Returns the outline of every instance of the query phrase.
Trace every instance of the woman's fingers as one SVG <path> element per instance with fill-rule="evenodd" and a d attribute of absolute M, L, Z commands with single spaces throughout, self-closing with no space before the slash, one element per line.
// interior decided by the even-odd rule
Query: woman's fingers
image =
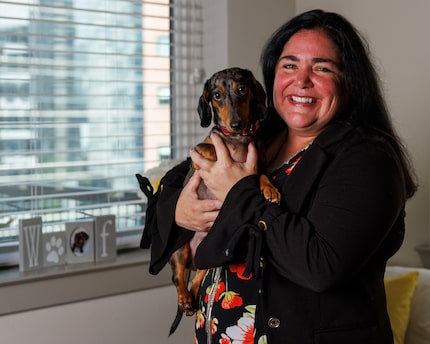
<path fill-rule="evenodd" d="M 219 161 L 224 161 L 222 162 L 228 161 L 232 161 L 232 159 L 229 151 L 227 147 L 221 137 L 215 132 L 213 132 L 210 136 L 216 152 L 218 162 Z"/>
<path fill-rule="evenodd" d="M 258 152 L 254 142 L 252 141 L 248 146 L 248 153 L 246 159 L 245 166 L 248 171 L 252 174 L 257 173 L 258 171 Z"/>
<path fill-rule="evenodd" d="M 191 198 L 199 199 L 198 198 L 197 189 L 201 182 L 201 177 L 199 173 L 193 173 L 193 174 L 187 183 L 184 188 L 189 190 L 189 194 Z"/>
<path fill-rule="evenodd" d="M 197 189 L 201 181 L 201 178 L 197 170 L 184 187 L 178 199 L 175 211 L 175 220 L 178 225 L 189 230 L 206 232 L 211 228 L 215 220 L 222 205 L 222 202 L 218 200 L 199 200 Z"/>
<path fill-rule="evenodd" d="M 211 135 L 211 139 L 217 154 L 217 161 L 213 161 L 206 159 L 197 152 L 193 150 L 190 153 L 192 160 L 200 167 L 199 172 L 206 185 L 219 200 L 223 201 L 231 188 L 235 184 L 244 177 L 258 172 L 257 163 L 257 151 L 254 143 L 249 144 L 247 155 L 240 160 L 245 162 L 237 162 L 233 160 L 227 147 L 222 139 L 218 134 L 212 133 Z"/>

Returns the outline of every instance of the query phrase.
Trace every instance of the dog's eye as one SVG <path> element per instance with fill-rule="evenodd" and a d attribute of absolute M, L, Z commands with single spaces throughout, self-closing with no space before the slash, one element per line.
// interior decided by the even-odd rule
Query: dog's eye
<path fill-rule="evenodd" d="M 214 92 L 213 97 L 216 101 L 220 101 L 222 98 L 221 93 L 219 92 Z"/>
<path fill-rule="evenodd" d="M 238 88 L 238 93 L 243 96 L 244 95 L 247 93 L 247 87 L 244 85 L 240 85 Z"/>

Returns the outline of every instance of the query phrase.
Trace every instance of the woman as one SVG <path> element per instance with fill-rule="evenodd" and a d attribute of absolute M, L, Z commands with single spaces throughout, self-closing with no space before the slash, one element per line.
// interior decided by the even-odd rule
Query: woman
<path fill-rule="evenodd" d="M 262 66 L 268 100 L 268 116 L 261 126 L 270 160 L 268 171 L 283 196 L 281 204 L 269 204 L 260 193 L 257 175 L 255 147 L 251 143 L 246 163 L 233 162 L 219 137 L 212 135 L 218 158 L 217 162 L 208 161 L 193 150 L 190 157 L 202 168 L 182 190 L 180 185 L 186 170 L 185 163 L 165 175 L 158 205 L 158 228 L 162 239 L 152 263 L 160 265 L 172 249 L 194 231 L 209 231 L 197 250 L 195 260 L 198 267 L 210 269 L 202 285 L 196 324 L 196 342 L 229 343 L 236 339 L 240 342 L 305 344 L 318 343 L 381 344 L 394 343 L 387 313 L 383 280 L 386 262 L 401 246 L 404 235 L 405 202 L 416 192 L 415 179 L 405 151 L 394 130 L 379 87 L 377 78 L 362 40 L 352 25 L 338 14 L 315 10 L 298 15 L 279 28 L 267 42 L 262 55 Z M 217 197 L 218 201 L 196 200 L 196 188 L 201 178 Z"/>

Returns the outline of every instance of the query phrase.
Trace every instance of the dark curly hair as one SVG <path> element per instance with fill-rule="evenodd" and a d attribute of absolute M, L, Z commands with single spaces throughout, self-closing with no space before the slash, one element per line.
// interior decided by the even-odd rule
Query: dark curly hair
<path fill-rule="evenodd" d="M 339 14 L 316 9 L 299 14 L 284 24 L 270 37 L 262 51 L 261 63 L 267 97 L 268 108 L 267 119 L 277 128 L 285 127 L 285 123 L 281 120 L 274 107 L 273 100 L 273 88 L 275 76 L 275 68 L 284 47 L 290 38 L 300 30 L 319 29 L 323 30 L 338 48 L 341 56 L 341 66 L 344 77 L 343 83 L 349 98 L 346 108 L 335 119 L 339 121 L 347 121 L 354 125 L 360 125 L 373 128 L 389 139 L 401 161 L 405 176 L 408 197 L 412 197 L 417 188 L 416 178 L 406 150 L 395 130 L 380 87 L 380 82 L 370 57 L 369 48 L 367 42 L 347 19 Z"/>

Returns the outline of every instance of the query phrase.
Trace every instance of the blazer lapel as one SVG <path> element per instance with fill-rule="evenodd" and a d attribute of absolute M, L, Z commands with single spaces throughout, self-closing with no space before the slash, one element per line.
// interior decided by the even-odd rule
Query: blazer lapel
<path fill-rule="evenodd" d="M 283 187 L 283 194 L 288 196 L 285 201 L 288 209 L 295 213 L 300 213 L 311 199 L 313 189 L 315 184 L 324 171 L 328 163 L 330 162 L 338 144 L 355 128 L 348 124 L 330 124 L 315 140 L 304 155 L 300 162 L 292 171 Z"/>

